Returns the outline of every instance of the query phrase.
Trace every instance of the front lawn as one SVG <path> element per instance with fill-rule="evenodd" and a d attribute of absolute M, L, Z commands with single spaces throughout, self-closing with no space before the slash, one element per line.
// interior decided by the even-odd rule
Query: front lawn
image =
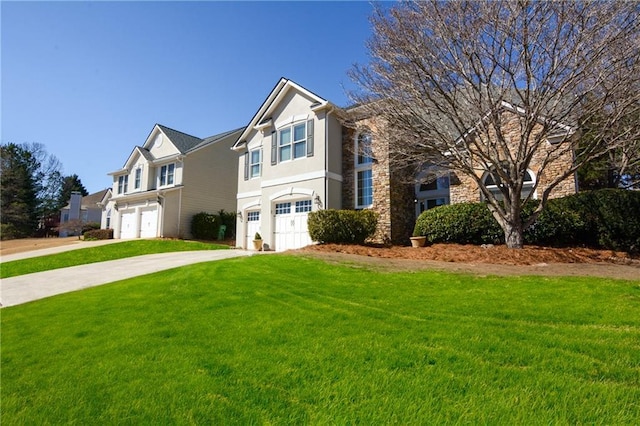
<path fill-rule="evenodd" d="M 202 250 L 228 249 L 228 246 L 210 243 L 180 240 L 158 240 L 143 240 L 127 241 L 100 246 L 81 249 L 43 256 L 2 263 L 0 267 L 0 278 L 5 278 L 67 267 L 149 254 L 181 251 Z"/>
<path fill-rule="evenodd" d="M 383 273 L 352 265 L 335 266 L 301 256 L 269 255 L 199 264 L 68 294 L 2 310 L 2 425 L 27 424 L 604 424 L 640 424 L 640 281 L 575 278 L 523 277 L 476 277 L 439 272 Z"/>

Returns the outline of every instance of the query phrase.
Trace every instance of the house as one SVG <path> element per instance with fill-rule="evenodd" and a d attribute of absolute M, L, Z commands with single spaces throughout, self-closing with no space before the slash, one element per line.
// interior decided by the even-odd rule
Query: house
<path fill-rule="evenodd" d="M 307 228 L 308 213 L 321 209 L 372 209 L 380 215 L 375 240 L 405 245 L 411 236 L 416 217 L 424 210 L 445 204 L 482 200 L 480 191 L 473 179 L 455 176 L 451 173 L 440 173 L 438 179 L 428 179 L 429 171 L 424 170 L 419 173 L 394 159 L 387 144 L 376 143 L 376 135 L 385 131 L 384 123 L 375 117 L 359 115 L 358 108 L 342 109 L 289 79 L 282 78 L 272 90 L 246 127 L 242 130 L 232 148 L 239 154 L 238 173 L 236 246 L 251 249 L 255 233 L 260 233 L 265 248 L 280 251 L 302 247 L 311 243 Z M 577 191 L 575 179 L 569 178 L 556 188 L 552 196 L 566 195 Z M 551 180 L 553 176 L 539 176 L 537 168 L 542 158 L 532 161 L 531 179 Z M 548 169 L 551 175 L 555 167 L 563 167 L 563 161 L 572 161 L 570 153 Z"/>
<path fill-rule="evenodd" d="M 60 229 L 59 236 L 63 237 L 75 235 L 75 233 L 65 228 L 65 224 L 75 220 L 80 221 L 84 224 L 91 223 L 101 223 L 102 217 L 102 208 L 100 203 L 110 196 L 111 189 L 105 189 L 83 197 L 80 192 L 75 191 L 71 193 L 70 199 L 68 204 L 60 210 Z"/>
<path fill-rule="evenodd" d="M 232 130 L 203 139 L 160 125 L 156 124 L 143 144 L 135 147 L 120 170 L 109 173 L 113 178 L 112 196 L 103 206 L 102 228 L 114 228 L 114 238 L 127 239 L 135 238 L 168 237 L 190 238 L 191 217 L 200 212 L 215 213 L 222 209 L 229 211 L 235 210 L 237 163 L 237 156 L 230 149 L 243 129 Z"/>

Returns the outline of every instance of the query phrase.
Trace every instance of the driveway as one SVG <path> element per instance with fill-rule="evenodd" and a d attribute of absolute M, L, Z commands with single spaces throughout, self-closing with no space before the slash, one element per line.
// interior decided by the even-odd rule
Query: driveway
<path fill-rule="evenodd" d="M 2 307 L 12 306 L 60 294 L 165 270 L 187 265 L 255 254 L 250 251 L 230 249 L 231 250 L 210 250 L 166 253 L 146 255 L 111 261 L 95 263 L 24 275 L 0 280 L 0 302 Z"/>

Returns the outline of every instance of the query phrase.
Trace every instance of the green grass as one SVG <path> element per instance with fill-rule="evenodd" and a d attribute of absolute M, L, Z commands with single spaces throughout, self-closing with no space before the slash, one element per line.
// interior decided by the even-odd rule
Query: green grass
<path fill-rule="evenodd" d="M 7 278 L 32 273 L 86 264 L 149 254 L 181 251 L 227 249 L 229 246 L 202 242 L 179 240 L 159 240 L 144 240 L 128 241 L 75 250 L 49 255 L 7 262 L 3 262 L 0 266 L 0 278 Z"/>
<path fill-rule="evenodd" d="M 522 277 L 476 277 L 438 272 L 384 273 L 353 266 L 337 266 L 302 257 L 270 255 L 199 264 L 59 296 L 2 310 L 2 425 L 33 424 L 571 424 L 640 424 L 640 281 L 576 278 Z"/>

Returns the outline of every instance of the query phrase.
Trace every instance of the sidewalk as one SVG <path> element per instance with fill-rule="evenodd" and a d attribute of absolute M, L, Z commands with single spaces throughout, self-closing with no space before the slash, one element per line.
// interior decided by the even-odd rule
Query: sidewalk
<path fill-rule="evenodd" d="M 55 295 L 95 286 L 191 264 L 251 255 L 256 252 L 234 249 L 227 250 L 210 250 L 166 253 L 146 255 L 111 261 L 95 263 L 24 275 L 0 280 L 0 302 L 2 307 L 13 306 Z M 1 260 L 8 262 L 8 255 Z M 39 252 L 53 249 L 44 249 Z M 69 246 L 55 248 L 61 249 Z"/>

